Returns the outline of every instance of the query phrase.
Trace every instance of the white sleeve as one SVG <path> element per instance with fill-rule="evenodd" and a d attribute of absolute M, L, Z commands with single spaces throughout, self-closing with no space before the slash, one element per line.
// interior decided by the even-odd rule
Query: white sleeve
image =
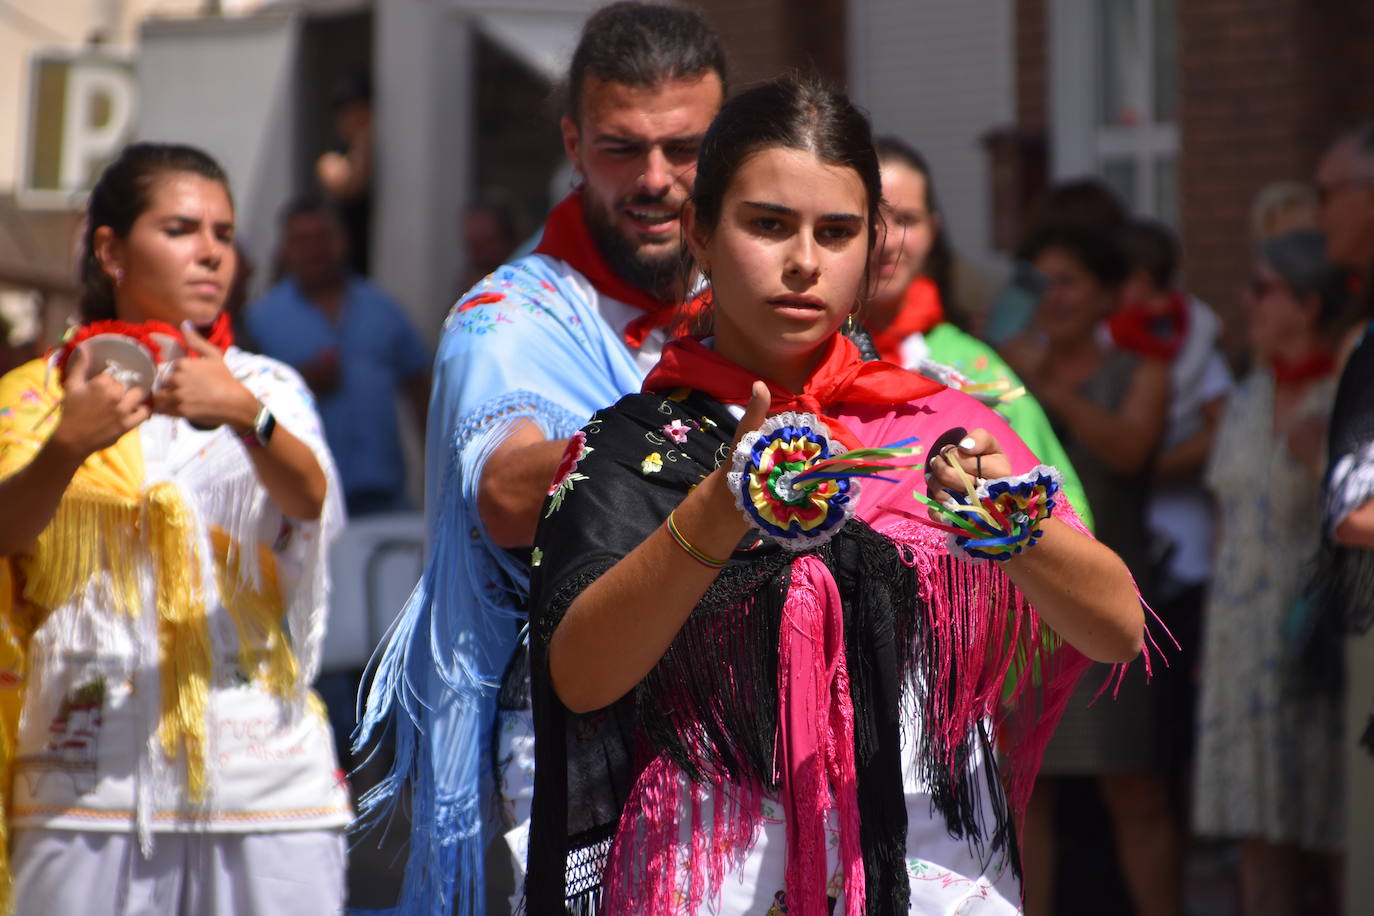
<path fill-rule="evenodd" d="M 1213 352 L 1206 365 L 1198 384 L 1198 399 L 1200 403 L 1205 404 L 1218 398 L 1228 396 L 1234 387 L 1234 381 L 1230 370 L 1223 357 L 1218 352 Z"/>
<path fill-rule="evenodd" d="M 310 684 L 318 670 L 329 592 L 328 557 L 329 547 L 342 531 L 346 521 L 341 482 L 327 444 L 322 423 L 309 388 L 295 370 L 269 357 L 238 351 L 230 366 L 235 375 L 270 411 L 278 424 L 307 445 L 315 456 L 327 480 L 325 504 L 318 521 L 287 520 L 291 535 L 277 552 L 279 568 L 283 573 L 288 624 L 304 684 Z"/>

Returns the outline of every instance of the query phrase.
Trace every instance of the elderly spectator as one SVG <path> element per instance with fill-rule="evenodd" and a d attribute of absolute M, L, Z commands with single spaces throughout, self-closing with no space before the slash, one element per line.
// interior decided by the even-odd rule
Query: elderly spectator
<path fill-rule="evenodd" d="M 1333 866 L 1341 835 L 1340 702 L 1328 685 L 1314 684 L 1295 663 L 1306 649 L 1298 608 L 1320 540 L 1320 493 L 1325 427 L 1335 390 L 1330 327 L 1341 306 L 1329 287 L 1323 235 L 1303 229 L 1270 240 L 1258 248 L 1248 300 L 1253 369 L 1228 400 L 1205 479 L 1219 506 L 1220 529 L 1213 582 L 1205 616 L 1193 822 L 1198 833 L 1241 841 L 1241 914 L 1290 914 L 1333 911 L 1334 869 L 1325 883 L 1304 881 L 1302 866 Z"/>

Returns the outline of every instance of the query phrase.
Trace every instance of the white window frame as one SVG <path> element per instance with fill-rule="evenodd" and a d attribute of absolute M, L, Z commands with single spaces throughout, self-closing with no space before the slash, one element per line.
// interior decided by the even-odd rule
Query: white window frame
<path fill-rule="evenodd" d="M 1177 164 L 1180 151 L 1178 123 L 1144 120 L 1138 125 L 1102 125 L 1100 91 L 1104 81 L 1098 62 L 1101 4 L 1096 0 L 1050 0 L 1047 23 L 1051 174 L 1055 182 L 1087 175 L 1102 177 L 1107 159 L 1131 159 L 1135 164 L 1135 213 L 1146 216 L 1159 216 L 1155 162 L 1171 156 Z M 1139 15 L 1143 47 L 1154 49 L 1154 0 L 1142 0 Z M 1153 118 L 1154 80 L 1146 79 L 1143 115 Z"/>

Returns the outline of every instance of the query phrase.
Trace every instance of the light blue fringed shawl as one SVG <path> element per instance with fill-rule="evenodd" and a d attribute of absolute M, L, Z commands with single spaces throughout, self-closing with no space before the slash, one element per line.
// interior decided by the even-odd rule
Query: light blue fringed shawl
<path fill-rule="evenodd" d="M 394 743 L 395 760 L 386 778 L 361 798 L 358 829 L 385 822 L 408 783 L 412 821 L 407 866 L 396 912 L 428 916 L 453 912 L 461 916 L 485 915 L 483 854 L 494 828 L 484 791 L 492 784 L 490 747 L 499 684 L 516 646 L 528 592 L 528 565 L 489 540 L 476 511 L 477 485 L 488 456 L 518 423 L 531 419 L 549 439 L 569 437 L 596 411 L 639 389 L 644 374 L 622 339 L 599 316 L 588 281 L 561 261 L 534 254 L 496 270 L 456 304 L 446 320 L 436 359 L 427 448 L 427 558 L 425 571 L 374 659 L 375 675 L 354 741 L 359 750 L 388 739 Z"/>

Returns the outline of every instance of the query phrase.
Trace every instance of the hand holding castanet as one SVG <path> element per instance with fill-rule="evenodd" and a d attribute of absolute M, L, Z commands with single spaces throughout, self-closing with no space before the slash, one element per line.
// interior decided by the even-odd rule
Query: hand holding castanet
<path fill-rule="evenodd" d="M 984 429 L 979 428 L 969 432 L 962 429 L 951 430 L 936 441 L 927 464 L 928 495 L 933 499 L 942 500 L 946 489 L 959 493 L 965 490 L 964 477 L 955 468 L 956 463 L 968 477 L 990 479 L 1012 476 L 1013 472 L 1010 461 L 993 436 Z"/>
<path fill-rule="evenodd" d="M 154 397 L 154 405 L 157 412 L 186 419 L 199 428 L 212 428 L 227 424 L 240 431 L 250 429 L 259 408 L 256 398 L 234 377 L 224 360 L 222 352 L 205 338 L 188 322 L 182 328 L 187 347 L 195 356 L 175 360 L 159 385 Z"/>
<path fill-rule="evenodd" d="M 127 387 L 108 373 L 100 373 L 88 379 L 89 355 L 79 346 L 72 355 L 64 384 L 61 417 L 52 436 L 53 443 L 78 461 L 84 461 L 89 455 L 111 446 L 150 416 L 146 391 L 139 386 Z"/>

